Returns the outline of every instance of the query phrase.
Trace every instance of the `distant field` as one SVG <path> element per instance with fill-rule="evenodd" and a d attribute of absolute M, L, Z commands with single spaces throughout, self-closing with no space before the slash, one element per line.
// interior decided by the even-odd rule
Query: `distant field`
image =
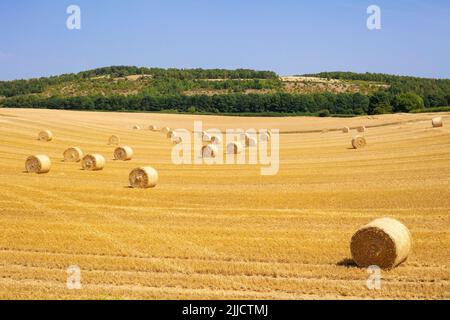
<path fill-rule="evenodd" d="M 265 118 L 123 113 L 109 113 L 16 109 L 0 109 L 0 298 L 5 299 L 83 299 L 368 299 L 400 298 L 405 299 L 450 299 L 450 113 L 441 113 L 445 124 L 443 128 L 431 128 L 432 114 L 406 114 L 351 118 Z M 195 120 L 203 120 L 204 128 L 275 128 L 281 130 L 280 171 L 276 176 L 260 176 L 259 166 L 241 165 L 237 166 L 173 165 L 170 159 L 172 144 L 160 133 L 147 130 L 149 124 L 191 129 Z M 396 269 L 382 272 L 382 290 L 374 291 L 366 288 L 367 271 L 348 264 L 350 239 L 356 228 L 382 215 L 397 218 L 410 228 L 413 239 L 413 249 L 409 259 Z M 80 165 L 62 162 L 62 152 L 69 146 L 78 146 L 86 152 L 101 152 L 107 159 L 105 170 L 97 172 L 82 172 Z M 128 188 L 128 173 L 132 168 L 149 164 L 159 171 L 160 181 L 156 189 L 138 190 Z M 54 163 L 48 175 L 24 174 L 24 161 L 28 155 L 47 153 Z M 108 136 L 118 134 L 124 143 L 135 148 L 135 158 L 129 162 L 112 161 L 113 147 L 107 145 Z M 366 125 L 367 148 L 360 150 L 350 149 L 350 140 L 356 133 L 343 134 L 335 129 Z M 82 290 L 66 289 L 66 270 L 71 264 L 81 267 Z M 51 129 L 55 136 L 54 141 L 46 143 L 35 140 L 40 129 Z M 142 126 L 141 132 L 130 129 L 136 124 Z"/>

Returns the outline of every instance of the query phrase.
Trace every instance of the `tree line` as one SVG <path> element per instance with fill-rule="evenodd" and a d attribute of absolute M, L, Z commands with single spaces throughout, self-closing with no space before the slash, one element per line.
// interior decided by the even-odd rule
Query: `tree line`
<path fill-rule="evenodd" d="M 428 108 L 446 106 L 450 105 L 450 79 L 433 79 L 405 76 L 401 76 L 373 73 L 368 73 L 334 72 L 323 72 L 323 73 L 304 75 L 305 76 L 312 76 L 330 79 L 350 80 L 361 81 L 371 81 L 389 85 L 388 89 L 383 90 L 377 99 L 383 100 L 383 108 L 388 112 L 394 111 L 395 99 L 399 94 L 413 93 L 419 96 L 423 99 L 424 107 Z"/>
<path fill-rule="evenodd" d="M 167 111 L 209 113 L 242 113 L 317 114 L 325 116 L 332 114 L 343 115 L 381 114 L 396 112 L 415 112 L 422 109 L 450 106 L 450 80 L 438 79 L 427 79 L 379 74 L 361 74 L 338 72 L 309 75 L 333 79 L 340 79 L 350 81 L 368 81 L 388 84 L 388 86 L 372 94 L 329 93 L 297 94 L 283 92 L 283 85 L 279 77 L 273 72 L 245 70 L 231 70 L 215 69 L 211 70 L 195 69 L 191 70 L 126 67 L 118 67 L 102 68 L 79 73 L 46 78 L 0 82 L 0 96 L 7 97 L 0 100 L 0 105 L 5 107 L 46 108 L 79 110 L 142 111 Z M 228 90 L 226 94 L 222 92 L 214 95 L 184 95 L 185 90 L 200 89 Z M 53 86 L 53 91 L 44 91 L 46 87 L 65 82 L 79 86 L 71 96 L 67 93 L 60 93 L 62 86 Z M 119 79 L 125 75 L 146 74 L 152 75 L 133 82 Z M 247 89 L 270 89 L 268 93 L 245 93 Z M 115 89 L 123 87 L 125 93 L 119 94 Z M 91 78 L 109 76 L 96 80 Z M 216 81 L 208 81 L 207 79 L 219 79 Z"/>
<path fill-rule="evenodd" d="M 267 112 L 293 114 L 314 114 L 327 109 L 330 114 L 362 115 L 368 112 L 371 99 L 359 93 L 351 94 L 333 94 L 329 93 L 301 95 L 284 93 L 262 94 L 252 94 L 234 93 L 210 96 L 204 95 L 187 96 L 183 95 L 147 95 L 143 94 L 130 96 L 88 96 L 64 98 L 60 97 L 40 97 L 31 95 L 14 97 L 4 101 L 4 107 L 42 108 L 76 110 L 97 110 L 120 111 L 124 110 L 137 111 L 169 111 L 211 113 L 263 113 Z"/>
<path fill-rule="evenodd" d="M 99 68 L 74 74 L 66 74 L 57 76 L 38 78 L 26 80 L 0 81 L 0 96 L 11 97 L 20 95 L 42 93 L 48 86 L 60 84 L 66 82 L 72 82 L 79 81 L 83 79 L 106 76 L 112 78 L 118 78 L 133 75 L 147 75 L 154 79 L 161 80 L 189 80 L 212 79 L 236 80 L 241 79 L 269 79 L 276 80 L 280 77 L 275 73 L 270 71 L 259 71 L 247 69 L 228 70 L 224 69 L 174 69 L 152 68 L 128 66 L 112 66 L 110 67 Z"/>

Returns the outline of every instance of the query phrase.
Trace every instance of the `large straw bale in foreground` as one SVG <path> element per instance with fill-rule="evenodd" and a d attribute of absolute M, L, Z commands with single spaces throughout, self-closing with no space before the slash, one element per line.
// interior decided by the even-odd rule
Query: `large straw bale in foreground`
<path fill-rule="evenodd" d="M 81 149 L 77 147 L 71 147 L 67 149 L 66 149 L 63 154 L 64 160 L 66 162 L 77 162 L 81 161 L 82 157 L 83 157 L 83 153 Z"/>
<path fill-rule="evenodd" d="M 158 173 L 154 168 L 150 167 L 141 167 L 139 168 L 133 169 L 129 175 L 129 182 L 131 187 L 134 188 L 152 188 L 156 186 L 158 182 L 159 176 L 158 178 Z"/>
<path fill-rule="evenodd" d="M 407 227 L 397 220 L 390 218 L 382 218 L 373 221 L 359 229 L 353 236 L 351 240 L 351 252 L 354 262 L 361 267 L 366 267 L 375 265 L 381 268 L 389 269 L 395 267 L 407 259 L 411 249 L 411 236 Z"/>
<path fill-rule="evenodd" d="M 97 171 L 103 169 L 105 164 L 105 159 L 102 155 L 98 154 L 90 154 L 83 157 L 82 162 L 82 168 L 85 170 Z"/>
<path fill-rule="evenodd" d="M 114 159 L 116 160 L 127 161 L 132 159 L 133 153 L 134 153 L 132 148 L 128 146 L 122 146 L 117 148 L 116 148 L 114 152 Z"/>
<path fill-rule="evenodd" d="M 51 162 L 50 158 L 46 155 L 34 155 L 36 156 L 31 156 L 27 158 L 25 164 L 25 168 L 28 173 L 36 173 L 40 174 L 47 173 L 50 171 L 51 166 Z"/>
<path fill-rule="evenodd" d="M 53 134 L 52 132 L 48 130 L 44 130 L 44 131 L 39 132 L 38 136 L 38 140 L 43 141 L 52 141 L 53 139 Z"/>

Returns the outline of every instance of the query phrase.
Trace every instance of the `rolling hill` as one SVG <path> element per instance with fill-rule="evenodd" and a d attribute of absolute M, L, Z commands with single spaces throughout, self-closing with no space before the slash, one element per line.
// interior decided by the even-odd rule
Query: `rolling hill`
<path fill-rule="evenodd" d="M 86 110 L 170 112 L 219 114 L 286 115 L 356 115 L 407 112 L 450 105 L 450 80 L 442 79 L 428 79 L 377 74 L 361 74 L 338 72 L 282 77 L 271 71 L 258 71 L 246 69 L 229 70 L 221 69 L 168 69 L 113 66 L 76 73 L 44 78 L 0 82 L 0 105 L 4 107 L 17 107 Z"/>

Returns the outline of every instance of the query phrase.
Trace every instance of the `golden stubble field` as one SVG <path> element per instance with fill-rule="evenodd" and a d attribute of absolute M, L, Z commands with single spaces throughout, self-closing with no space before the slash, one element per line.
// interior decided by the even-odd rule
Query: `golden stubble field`
<path fill-rule="evenodd" d="M 146 114 L 102 113 L 16 109 L 0 109 L 0 298 L 9 299 L 136 299 L 331 299 L 402 298 L 450 299 L 450 114 L 443 114 L 446 127 L 431 129 L 432 114 L 410 115 L 390 115 L 347 119 L 327 118 L 249 118 Z M 160 133 L 147 130 L 149 124 L 192 129 L 194 119 L 203 120 L 204 128 L 277 128 L 281 130 L 280 170 L 277 176 L 260 176 L 260 165 L 187 165 L 177 166 L 171 163 L 171 143 Z M 347 261 L 350 257 L 349 240 L 357 228 L 375 218 L 392 216 L 406 224 L 412 233 L 413 249 L 409 259 L 393 271 L 382 271 L 382 290 L 369 290 L 366 285 L 367 270 L 354 267 Z M 62 162 L 62 152 L 69 146 L 80 146 L 85 153 L 98 152 L 106 156 L 107 164 L 102 172 L 82 172 L 80 164 Z M 151 164 L 160 174 L 159 185 L 154 189 L 138 190 L 128 188 L 128 173 L 132 168 Z M 53 161 L 52 170 L 44 176 L 24 173 L 24 161 L 28 155 L 46 153 Z M 113 147 L 106 144 L 110 134 L 119 134 L 123 143 L 134 147 L 135 155 L 131 162 L 116 162 L 112 160 Z M 357 133 L 344 134 L 338 131 L 319 132 L 325 130 L 345 126 L 367 125 L 367 148 L 360 150 L 350 150 L 350 140 Z M 66 269 L 73 264 L 81 268 L 81 290 L 68 290 Z M 37 141 L 36 135 L 42 129 L 51 129 L 56 137 L 51 143 Z M 142 126 L 142 131 L 131 130 L 134 123 Z"/>

